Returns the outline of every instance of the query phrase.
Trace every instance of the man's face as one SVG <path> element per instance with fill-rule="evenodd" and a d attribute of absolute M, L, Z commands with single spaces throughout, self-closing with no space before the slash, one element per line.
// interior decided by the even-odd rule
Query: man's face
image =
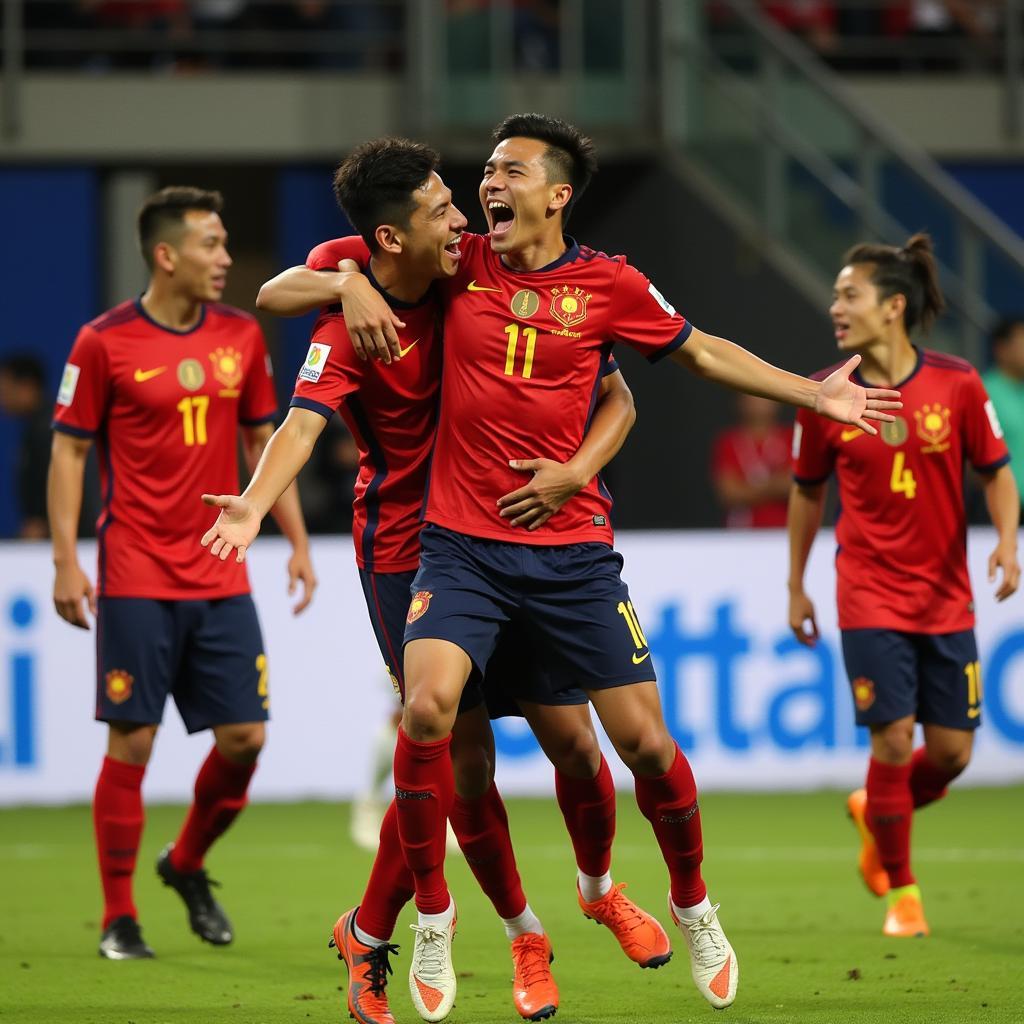
<path fill-rule="evenodd" d="M 1004 372 L 1019 380 L 1024 380 L 1024 323 L 1016 324 L 1008 337 L 997 349 L 997 363 Z"/>
<path fill-rule="evenodd" d="M 853 351 L 876 341 L 884 335 L 887 324 L 886 317 L 892 317 L 893 311 L 888 307 L 892 300 L 880 304 L 877 288 L 870 279 L 874 264 L 852 264 L 844 267 L 839 273 L 834 284 L 833 299 L 829 312 L 833 323 L 835 339 L 840 350 Z"/>
<path fill-rule="evenodd" d="M 403 265 L 422 271 L 435 279 L 453 276 L 457 271 L 461 256 L 459 245 L 462 233 L 467 225 L 467 220 L 453 204 L 451 191 L 436 172 L 432 172 L 428 179 L 415 193 L 417 205 L 409 220 L 409 229 L 396 232 L 402 241 Z"/>
<path fill-rule="evenodd" d="M 568 187 L 565 183 L 548 182 L 548 171 L 544 161 L 547 145 L 540 140 L 514 137 L 500 142 L 486 163 L 479 191 L 480 201 L 489 226 L 491 249 L 499 253 L 506 253 L 533 243 L 547 231 L 552 217 L 557 217 L 565 204 L 556 197 Z"/>
<path fill-rule="evenodd" d="M 176 288 L 196 301 L 219 301 L 225 288 L 227 272 L 232 263 L 226 247 L 227 234 L 218 213 L 205 211 L 194 210 L 185 212 L 184 221 L 175 240 L 164 243 L 168 248 L 167 255 L 173 264 L 173 278 Z"/>

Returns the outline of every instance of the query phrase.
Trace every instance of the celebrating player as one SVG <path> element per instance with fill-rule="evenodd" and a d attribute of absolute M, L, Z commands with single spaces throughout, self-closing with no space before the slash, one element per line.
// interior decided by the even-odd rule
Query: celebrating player
<path fill-rule="evenodd" d="M 944 797 L 948 785 L 968 764 L 981 709 L 981 678 L 974 633 L 974 607 L 966 560 L 966 520 L 962 488 L 965 458 L 982 476 L 986 503 L 1000 538 L 988 561 L 990 583 L 1002 572 L 995 598 L 1003 601 L 1017 589 L 1020 573 L 1016 552 L 1020 502 L 998 420 L 976 370 L 961 359 L 916 347 L 909 338 L 918 327 L 927 328 L 944 309 L 930 238 L 919 233 L 903 247 L 863 244 L 850 250 L 835 281 L 831 315 L 839 350 L 861 354 L 863 361 L 857 373 L 861 382 L 900 388 L 908 414 L 895 417 L 876 439 L 799 412 L 794 443 L 795 466 L 788 521 L 790 543 L 789 622 L 799 642 L 812 647 L 819 636 L 815 610 L 803 587 L 805 564 L 821 521 L 827 477 L 836 472 L 843 512 L 837 528 L 837 599 L 843 651 L 859 724 L 870 727 L 871 749 L 866 785 L 849 796 L 848 810 L 861 835 L 860 871 L 871 892 L 889 899 L 882 933 L 893 937 L 929 934 L 909 855 L 913 811 Z M 924 746 L 913 749 L 915 719 L 923 724 Z"/>
<path fill-rule="evenodd" d="M 427 147 L 396 138 L 361 145 L 337 170 L 334 187 L 339 203 L 365 238 L 324 243 L 311 251 L 306 272 L 287 273 L 261 290 L 261 306 L 292 312 L 337 299 L 328 284 L 346 247 L 372 253 L 368 268 L 375 289 L 403 320 L 398 323 L 401 358 L 391 366 L 357 359 L 338 308 L 325 310 L 317 322 L 288 417 L 275 436 L 243 496 L 204 496 L 223 511 L 202 542 L 223 559 L 234 549 L 241 558 L 257 535 L 264 512 L 300 469 L 335 409 L 344 417 L 361 451 L 353 534 L 363 590 L 379 647 L 398 688 L 404 687 L 401 647 L 419 551 L 420 517 L 437 412 L 441 351 L 434 282 L 457 272 L 460 236 L 466 223 L 436 171 L 439 157 Z M 558 992 L 550 973 L 551 946 L 527 900 L 516 867 L 503 803 L 493 783 L 494 743 L 478 685 L 463 691 L 452 737 L 456 790 L 450 817 L 467 861 L 505 925 L 515 966 L 513 1001 L 524 1019 L 543 1019 L 557 1010 Z M 559 796 L 580 865 L 582 884 L 608 893 L 615 793 L 580 690 L 554 691 L 524 643 L 508 635 L 486 668 L 489 705 L 501 690 L 515 697 L 555 766 Z M 340 916 L 333 939 L 349 968 L 348 1009 L 363 1024 L 391 1022 L 386 990 L 392 934 L 399 911 L 413 894 L 413 881 L 402 857 L 394 803 L 385 815 L 376 861 L 361 905 Z M 604 375 L 590 431 L 570 459 L 540 467 L 542 480 L 512 502 L 541 519 L 554 513 L 618 451 L 634 418 L 632 399 L 617 370 Z M 664 940 L 663 929 L 615 889 L 618 930 L 646 960 Z M 410 992 L 427 1020 L 446 1015 L 432 976 L 431 943 L 418 931 Z"/>
<path fill-rule="evenodd" d="M 701 375 L 736 388 L 810 408 L 873 433 L 869 419 L 890 419 L 885 409 L 898 407 L 896 392 L 862 388 L 847 380 L 857 358 L 820 384 L 772 367 L 738 346 L 696 330 L 668 304 L 648 280 L 625 262 L 579 245 L 562 233 L 566 217 L 597 166 L 591 143 L 573 127 L 542 115 L 516 115 L 499 124 L 479 194 L 491 230 L 488 237 L 463 235 L 458 273 L 446 283 L 445 347 L 440 416 L 426 505 L 421 557 L 405 639 L 407 698 L 394 761 L 399 833 L 415 882 L 420 924 L 445 968 L 431 979 L 449 1009 L 457 990 L 450 949 L 456 911 L 444 877 L 444 821 L 452 799 L 449 735 L 462 689 L 474 670 L 486 664 L 503 629 L 514 617 L 564 684 L 585 688 L 620 756 L 634 774 L 638 805 L 651 823 L 671 875 L 670 912 L 685 937 L 696 987 L 716 1008 L 735 1000 L 738 966 L 701 878 L 702 840 L 695 785 L 689 764 L 665 726 L 647 642 L 619 573 L 622 559 L 611 548 L 610 495 L 595 478 L 555 516 L 531 530 L 518 529 L 501 497 L 515 481 L 515 465 L 539 455 L 558 462 L 571 456 L 586 429 L 598 384 L 615 342 L 624 342 L 654 361 L 669 355 Z M 363 352 L 397 351 L 389 320 L 366 281 L 341 280 L 350 331 Z M 583 913 L 601 920 L 601 906 L 579 894 Z"/>
<path fill-rule="evenodd" d="M 88 629 L 85 605 L 97 618 L 97 719 L 108 723 L 108 747 L 95 791 L 94 822 L 105 904 L 99 953 L 110 959 L 137 959 L 155 955 L 142 938 L 131 883 L 143 826 L 141 785 L 168 694 L 173 697 L 189 733 L 212 728 L 215 743 L 196 778 L 194 800 L 178 838 L 161 852 L 156 871 L 185 902 L 193 932 L 218 946 L 233 941 L 232 926 L 212 894 L 203 859 L 245 805 L 249 785 L 264 738 L 269 704 L 266 657 L 244 565 L 221 571 L 194 543 L 209 521 L 194 493 L 200 480 L 230 491 L 238 488 L 237 438 L 240 425 L 247 463 L 253 468 L 272 432 L 276 407 L 269 359 L 260 330 L 251 315 L 219 303 L 230 264 L 218 193 L 174 186 L 149 197 L 139 213 L 139 242 L 152 276 L 141 299 L 122 303 L 81 328 L 69 357 L 56 401 L 48 505 L 55 567 L 54 600 L 58 613 L 71 624 Z M 77 560 L 76 540 L 86 455 L 95 438 L 99 449 L 104 504 L 98 521 L 99 553 L 96 590 Z M 301 580 L 304 592 L 295 612 L 309 604 L 316 583 L 296 488 L 289 488 L 275 507 L 275 518 L 290 541 L 289 593 Z"/>

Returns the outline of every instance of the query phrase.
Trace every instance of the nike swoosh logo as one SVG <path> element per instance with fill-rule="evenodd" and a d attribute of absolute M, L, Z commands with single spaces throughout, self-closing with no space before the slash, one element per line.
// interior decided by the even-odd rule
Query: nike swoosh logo
<path fill-rule="evenodd" d="M 477 285 L 475 279 L 467 285 L 467 290 L 471 292 L 499 292 L 503 289 L 481 286 Z"/>
<path fill-rule="evenodd" d="M 164 366 L 149 370 L 136 369 L 134 373 L 134 381 L 141 383 L 157 376 L 166 371 L 167 367 Z"/>
<path fill-rule="evenodd" d="M 855 429 L 841 431 L 841 441 L 846 442 L 850 441 L 863 434 L 863 430 L 859 428 L 853 428 Z"/>
<path fill-rule="evenodd" d="M 400 347 L 399 352 L 399 358 L 403 357 L 417 345 L 421 338 L 418 338 L 404 348 Z"/>
<path fill-rule="evenodd" d="M 638 656 L 635 652 L 632 656 L 632 660 L 634 664 L 638 665 L 645 661 L 646 659 L 650 657 L 651 652 L 649 650 L 641 656 Z"/>

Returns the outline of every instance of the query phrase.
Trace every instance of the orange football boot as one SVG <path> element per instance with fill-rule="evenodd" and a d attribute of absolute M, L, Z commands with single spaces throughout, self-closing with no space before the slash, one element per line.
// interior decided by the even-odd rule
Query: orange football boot
<path fill-rule="evenodd" d="M 615 885 L 601 898 L 592 902 L 585 901 L 577 885 L 579 906 L 586 917 L 608 927 L 619 943 L 627 957 L 643 968 L 658 968 L 671 960 L 672 952 L 667 933 L 657 920 L 626 897 L 622 891 L 626 886 L 625 882 Z"/>
<path fill-rule="evenodd" d="M 924 915 L 920 888 L 915 884 L 892 889 L 888 895 L 888 908 L 883 927 L 883 934 L 892 937 L 923 937 L 929 935 L 930 930 Z"/>
<path fill-rule="evenodd" d="M 390 1011 L 386 992 L 387 976 L 393 972 L 388 957 L 399 949 L 396 945 L 386 944 L 375 947 L 362 943 L 354 933 L 354 924 L 357 907 L 341 915 L 335 925 L 329 947 L 338 949 L 338 958 L 345 962 L 348 970 L 347 1007 L 351 1016 L 361 1024 L 394 1024 L 394 1019 Z"/>
<path fill-rule="evenodd" d="M 866 789 L 860 788 L 850 793 L 846 802 L 848 815 L 860 835 L 861 843 L 858 859 L 858 867 L 864 883 L 873 894 L 879 897 L 884 896 L 889 892 L 890 884 L 888 875 L 880 860 L 876 842 L 866 822 Z"/>
<path fill-rule="evenodd" d="M 511 943 L 511 951 L 514 965 L 513 998 L 517 1012 L 526 1020 L 537 1021 L 551 1017 L 556 1013 L 559 1003 L 559 993 L 551 972 L 550 965 L 554 959 L 549 938 L 544 934 L 528 933 L 519 936 Z"/>

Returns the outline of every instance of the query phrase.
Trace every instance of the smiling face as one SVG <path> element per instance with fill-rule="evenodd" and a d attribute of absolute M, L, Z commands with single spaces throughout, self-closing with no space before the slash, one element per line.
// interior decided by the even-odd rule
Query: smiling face
<path fill-rule="evenodd" d="M 159 242 L 155 249 L 156 264 L 169 273 L 176 290 L 198 302 L 219 301 L 225 288 L 227 272 L 232 263 L 226 247 L 227 234 L 218 213 L 200 210 L 190 210 L 185 212 L 180 228 L 168 240 Z"/>
<path fill-rule="evenodd" d="M 833 291 L 833 300 L 829 310 L 838 347 L 843 351 L 856 351 L 885 338 L 895 326 L 902 326 L 902 315 L 907 301 L 901 293 L 882 300 L 879 296 L 878 288 L 871 279 L 875 264 L 857 263 L 844 266 L 836 278 Z"/>
<path fill-rule="evenodd" d="M 498 253 L 506 253 L 536 244 L 551 234 L 561 237 L 562 221 L 561 213 L 572 195 L 571 184 L 550 181 L 550 161 L 545 160 L 547 143 L 534 139 L 514 137 L 500 142 L 486 163 L 479 191 L 480 201 L 489 226 L 491 249 Z"/>
<path fill-rule="evenodd" d="M 384 237 L 399 242 L 403 269 L 433 279 L 451 277 L 457 272 L 461 255 L 459 244 L 468 221 L 453 204 L 451 191 L 436 172 L 432 173 L 414 193 L 416 207 L 409 217 L 408 227 L 395 226 L 378 228 L 378 232 L 391 232 Z M 389 243 L 378 236 L 379 240 L 387 247 Z"/>

